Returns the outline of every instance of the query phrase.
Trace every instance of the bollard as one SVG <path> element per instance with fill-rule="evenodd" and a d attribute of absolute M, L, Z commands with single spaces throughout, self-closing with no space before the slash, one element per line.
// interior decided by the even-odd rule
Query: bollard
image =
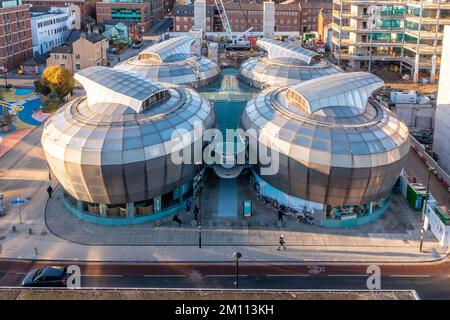
<path fill-rule="evenodd" d="M 38 256 L 38 251 L 37 247 L 34 247 L 34 251 L 36 256 Z"/>
<path fill-rule="evenodd" d="M 16 231 L 16 226 L 12 226 L 12 232 L 16 232 L 17 230 Z"/>
<path fill-rule="evenodd" d="M 32 230 L 30 227 L 28 230 L 29 235 L 32 235 Z"/>

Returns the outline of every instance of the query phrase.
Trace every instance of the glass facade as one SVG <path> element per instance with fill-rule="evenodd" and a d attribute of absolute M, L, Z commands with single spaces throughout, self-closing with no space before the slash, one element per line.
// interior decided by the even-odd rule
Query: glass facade
<path fill-rule="evenodd" d="M 210 84 L 219 78 L 220 68 L 217 63 L 207 58 L 190 54 L 190 48 L 194 40 L 191 36 L 174 38 L 158 43 L 143 51 L 137 56 L 118 64 L 115 68 L 119 70 L 127 71 L 142 75 L 149 79 L 168 83 L 188 85 L 197 88 Z"/>
<path fill-rule="evenodd" d="M 383 81 L 370 73 L 359 72 L 355 73 L 339 73 L 301 83 L 296 86 L 277 88 L 264 91 L 248 102 L 241 119 L 243 129 L 255 129 L 260 143 L 270 150 L 269 154 L 279 154 L 271 165 L 279 168 L 274 175 L 261 175 L 262 170 L 268 166 L 259 165 L 255 170 L 266 182 L 289 195 L 317 203 L 345 206 L 355 206 L 371 202 L 388 195 L 400 173 L 409 148 L 408 129 L 392 112 L 370 100 L 371 93 L 384 85 Z M 292 99 L 298 96 L 302 99 Z M 258 150 L 252 150 L 256 155 Z"/>
<path fill-rule="evenodd" d="M 181 193 L 170 194 L 191 182 L 197 171 L 197 167 L 193 161 L 179 164 L 173 162 L 172 153 L 191 155 L 192 145 L 202 139 L 193 133 L 211 127 L 215 124 L 215 114 L 209 102 L 198 94 L 189 89 L 159 84 L 137 75 L 103 67 L 91 67 L 78 72 L 74 77 L 85 88 L 86 95 L 71 101 L 60 109 L 46 122 L 41 140 L 47 161 L 52 172 L 68 194 L 85 204 L 84 211 L 95 214 L 97 205 L 101 210 L 106 204 L 112 214 L 120 213 L 127 204 L 153 200 L 154 206 L 164 208 L 172 206 L 172 201 L 177 199 Z M 187 133 L 192 139 L 175 145 L 173 139 Z M 144 103 L 150 98 L 156 98 L 151 105 Z M 154 202 L 161 195 L 162 203 Z M 148 207 L 153 204 L 149 203 L 141 207 Z M 187 130 L 182 133 L 176 129 Z"/>
<path fill-rule="evenodd" d="M 126 20 L 141 21 L 142 17 L 141 16 L 141 10 L 139 9 L 125 8 L 111 8 L 111 18 L 121 20 L 119 19 Z"/>
<path fill-rule="evenodd" d="M 272 86 L 279 86 L 292 85 L 304 81 L 339 72 L 342 70 L 325 61 L 321 61 L 317 54 L 309 50 L 296 46 L 287 44 L 283 42 L 269 39 L 257 40 L 257 45 L 267 51 L 267 57 L 252 58 L 241 64 L 240 71 L 240 79 L 244 82 L 252 86 L 259 88 L 264 88 Z"/>

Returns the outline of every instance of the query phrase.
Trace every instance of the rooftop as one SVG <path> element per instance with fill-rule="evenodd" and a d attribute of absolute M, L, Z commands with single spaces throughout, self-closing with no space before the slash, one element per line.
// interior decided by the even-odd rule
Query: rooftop
<path fill-rule="evenodd" d="M 147 101 L 156 94 L 162 91 L 167 91 L 159 84 L 139 75 L 121 71 L 114 69 L 96 66 L 82 70 L 75 74 L 75 78 L 84 88 L 86 92 L 88 103 L 91 106 L 96 104 L 100 104 L 104 105 L 108 103 L 115 105 L 116 108 L 107 107 L 107 113 L 113 113 L 119 109 L 123 112 L 128 106 L 136 113 L 142 112 L 146 106 Z"/>
<path fill-rule="evenodd" d="M 356 72 L 354 73 L 339 73 L 303 82 L 290 88 L 290 95 L 297 104 L 305 108 L 310 114 L 322 109 L 330 107 L 343 107 L 356 108 L 359 114 L 364 110 L 371 94 L 378 89 L 384 87 L 384 82 L 378 77 L 372 74 L 365 72 Z"/>
<path fill-rule="evenodd" d="M 314 52 L 304 48 L 299 45 L 289 44 L 284 42 L 271 39 L 267 38 L 257 40 L 257 45 L 268 52 L 268 56 L 272 59 L 281 58 L 296 58 L 310 64 L 320 59 L 318 54 Z"/>
<path fill-rule="evenodd" d="M 191 48 L 192 43 L 194 42 L 194 38 L 190 36 L 184 36 L 180 37 L 172 38 L 171 39 L 157 43 L 142 51 L 139 55 L 139 60 L 152 60 L 160 62 L 171 60 L 171 57 L 176 56 L 182 55 L 184 57 L 190 54 Z"/>

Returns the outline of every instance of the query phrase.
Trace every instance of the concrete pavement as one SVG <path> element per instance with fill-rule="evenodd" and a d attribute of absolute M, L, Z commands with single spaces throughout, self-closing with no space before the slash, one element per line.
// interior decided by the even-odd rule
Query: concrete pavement
<path fill-rule="evenodd" d="M 242 261 L 310 262 L 315 261 L 346 262 L 377 262 L 406 263 L 438 260 L 447 254 L 428 233 L 424 247 L 424 253 L 419 253 L 418 231 L 420 227 L 420 219 L 407 213 L 398 218 L 393 214 L 388 214 L 385 219 L 360 228 L 344 230 L 329 229 L 299 224 L 295 221 L 286 221 L 286 229 L 278 229 L 268 224 L 263 228 L 259 227 L 251 228 L 235 225 L 231 227 L 217 224 L 212 227 L 205 225 L 202 235 L 204 247 L 198 248 L 198 235 L 196 227 L 188 227 L 178 228 L 166 220 L 159 228 L 151 223 L 126 227 L 111 227 L 88 224 L 73 217 L 61 206 L 61 202 L 56 198 L 48 203 L 52 210 L 47 220 L 50 230 L 46 225 L 44 215 L 47 200 L 48 170 L 40 144 L 41 127 L 38 127 L 0 159 L 0 191 L 8 200 L 20 198 L 27 201 L 24 205 L 12 205 L 7 202 L 7 216 L 0 218 L 0 258 L 84 261 L 137 261 L 150 262 L 173 261 L 197 261 L 210 262 L 229 261 L 233 251 L 240 250 L 243 255 Z M 289 248 L 285 251 L 277 251 L 277 239 L 282 232 Z M 207 201 L 213 204 L 215 200 L 210 197 Z M 60 223 L 65 229 L 57 229 Z M 396 229 L 395 224 L 404 226 Z M 23 224 L 19 224 L 21 216 Z M 14 226 L 17 232 L 12 232 Z M 65 231 L 58 235 L 58 231 Z"/>

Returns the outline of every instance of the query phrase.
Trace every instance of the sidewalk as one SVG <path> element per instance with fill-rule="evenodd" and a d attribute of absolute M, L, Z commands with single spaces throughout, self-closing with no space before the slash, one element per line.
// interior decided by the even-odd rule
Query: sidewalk
<path fill-rule="evenodd" d="M 111 262 L 229 262 L 234 251 L 238 250 L 243 254 L 242 261 L 249 262 L 342 262 L 365 263 L 371 262 L 396 263 L 407 263 L 436 261 L 445 256 L 445 252 L 428 233 L 424 246 L 424 253 L 419 253 L 419 242 L 415 240 L 403 240 L 394 235 L 389 236 L 373 234 L 368 237 L 356 236 L 350 238 L 345 236 L 334 236 L 324 232 L 320 234 L 304 232 L 283 231 L 288 247 L 286 251 L 277 251 L 277 239 L 280 230 L 245 230 L 221 228 L 205 228 L 202 233 L 203 248 L 198 248 L 198 234 L 195 228 L 181 228 L 169 225 L 158 227 L 149 224 L 136 226 L 124 227 L 116 233 L 114 229 L 122 227 L 93 226 L 93 229 L 82 229 L 84 224 L 80 221 L 73 228 L 80 230 L 85 234 L 95 232 L 96 228 L 105 230 L 95 235 L 101 238 L 107 233 L 110 239 L 124 240 L 124 229 L 128 229 L 127 235 L 130 240 L 136 241 L 137 245 L 85 245 L 68 241 L 58 237 L 49 231 L 44 223 L 43 214 L 47 196 L 44 184 L 33 198 L 22 210 L 23 224 L 19 225 L 17 213 L 11 213 L 2 222 L 0 232 L 1 258 Z M 155 238 L 162 239 L 160 244 L 149 245 L 139 245 L 139 241 L 146 238 L 146 234 L 151 234 Z M 70 214 L 63 211 L 57 211 L 66 219 Z M 16 233 L 11 232 L 13 224 L 17 229 Z M 27 233 L 30 227 L 33 234 Z M 58 198 L 50 201 L 57 202 Z M 173 243 L 165 246 L 164 243 Z"/>
<path fill-rule="evenodd" d="M 114 227 L 94 225 L 75 218 L 62 206 L 60 189 L 56 189 L 53 199 L 48 202 L 47 225 L 44 214 L 47 201 L 48 170 L 40 143 L 42 127 L 38 127 L 0 159 L 0 191 L 7 200 L 7 215 L 0 218 L 0 258 L 85 261 L 146 262 L 229 262 L 234 251 L 238 250 L 243 254 L 242 261 L 251 262 L 301 262 L 408 263 L 438 260 L 447 254 L 430 233 L 425 234 L 424 253 L 419 253 L 420 215 L 411 212 L 404 203 L 393 198 L 391 210 L 382 218 L 368 225 L 350 229 L 331 229 L 297 223 L 294 219 L 285 219 L 285 228 L 277 229 L 275 213 L 265 209 L 263 204 L 253 198 L 255 214 L 250 226 L 243 225 L 241 216 L 232 221 L 217 217 L 217 195 L 213 178 L 208 180 L 208 192 L 203 195 L 203 210 L 202 248 L 198 249 L 198 231 L 196 226 L 190 226 L 190 218 L 183 212 L 180 217 L 185 222 L 182 227 L 176 227 L 168 216 L 160 227 L 151 222 L 132 226 Z M 276 251 L 279 234 L 284 234 L 287 246 L 287 251 Z M 250 196 L 246 191 L 247 185 L 238 183 L 239 201 Z M 9 204 L 9 199 L 25 199 L 27 204 L 16 206 Z M 24 223 L 19 224 L 19 213 Z M 17 231 L 12 233 L 13 225 Z"/>

